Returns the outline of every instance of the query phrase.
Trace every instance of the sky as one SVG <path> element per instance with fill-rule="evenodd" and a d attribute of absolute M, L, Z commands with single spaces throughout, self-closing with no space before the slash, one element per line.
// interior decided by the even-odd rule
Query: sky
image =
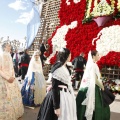
<path fill-rule="evenodd" d="M 0 0 L 0 38 L 3 37 L 5 37 L 2 39 L 7 39 L 7 36 L 9 36 L 9 39 L 12 40 L 16 39 L 17 40 L 23 40 L 25 38 L 27 29 L 27 25 L 30 19 L 30 12 L 32 8 L 32 6 L 29 1 L 30 0 Z"/>

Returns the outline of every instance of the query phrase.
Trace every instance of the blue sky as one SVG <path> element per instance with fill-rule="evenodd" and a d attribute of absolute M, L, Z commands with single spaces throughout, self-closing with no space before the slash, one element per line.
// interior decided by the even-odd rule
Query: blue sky
<path fill-rule="evenodd" d="M 24 38 L 26 35 L 27 23 L 29 22 L 30 18 L 30 12 L 32 7 L 30 3 L 29 4 L 28 0 L 0 0 L 0 38 L 3 37 L 5 38 L 3 39 L 6 39 L 8 35 L 10 39 L 10 40 L 17 39 L 15 40 L 20 40 L 24 39 Z"/>

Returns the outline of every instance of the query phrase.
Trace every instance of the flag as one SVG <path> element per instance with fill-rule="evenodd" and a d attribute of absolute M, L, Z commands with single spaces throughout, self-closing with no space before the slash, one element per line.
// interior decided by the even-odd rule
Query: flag
<path fill-rule="evenodd" d="M 27 45 L 27 48 L 29 48 L 33 42 L 37 34 L 38 30 L 40 26 L 40 12 L 38 6 L 34 4 L 33 8 L 32 9 L 30 15 L 31 13 L 30 17 L 31 15 L 30 21 L 27 26 L 27 37 L 26 41 Z"/>

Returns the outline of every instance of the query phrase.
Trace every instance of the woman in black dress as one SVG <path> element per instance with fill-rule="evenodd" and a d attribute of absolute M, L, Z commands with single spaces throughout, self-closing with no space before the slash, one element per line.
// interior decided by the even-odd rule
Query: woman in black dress
<path fill-rule="evenodd" d="M 62 48 L 59 52 L 57 58 L 58 56 L 58 58 L 57 62 L 56 62 L 51 70 L 52 76 L 52 87 L 51 89 L 46 96 L 42 104 L 41 105 L 37 120 L 77 120 L 76 111 L 76 104 L 73 90 L 71 80 L 70 71 L 66 63 L 71 60 L 71 54 L 69 50 L 65 48 Z"/>

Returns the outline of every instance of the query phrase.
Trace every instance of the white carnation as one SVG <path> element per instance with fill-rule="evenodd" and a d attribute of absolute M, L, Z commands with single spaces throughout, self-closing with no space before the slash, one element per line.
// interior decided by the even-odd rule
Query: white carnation
<path fill-rule="evenodd" d="M 114 25 L 109 27 L 103 28 L 98 34 L 96 39 L 95 37 L 92 42 L 94 43 L 94 39 L 95 41 L 97 38 L 96 44 L 96 50 L 101 54 L 99 55 L 103 56 L 107 55 L 110 51 L 120 52 L 120 33 L 119 35 L 120 31 L 120 25 Z"/>

